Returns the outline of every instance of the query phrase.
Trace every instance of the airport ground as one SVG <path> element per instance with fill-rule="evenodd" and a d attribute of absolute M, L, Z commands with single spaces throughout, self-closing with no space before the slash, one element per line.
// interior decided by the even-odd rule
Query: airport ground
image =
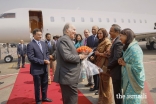
<path fill-rule="evenodd" d="M 13 62 L 9 63 L 5 63 L 3 59 L 6 53 L 4 48 L 1 48 L 1 52 L 0 69 L 1 73 L 0 74 L 0 82 L 5 82 L 2 84 L 0 84 L 0 104 L 6 104 L 7 101 L 9 97 L 11 92 L 14 85 L 14 83 L 18 74 L 19 70 L 17 68 L 17 61 L 16 48 L 11 48 L 10 51 L 14 58 Z M 142 104 L 156 104 L 156 70 L 156 50 L 152 50 L 152 51 L 147 50 L 145 46 L 145 42 L 139 42 L 139 44 L 141 47 L 143 51 L 144 55 L 144 64 L 146 79 L 145 84 L 145 88 L 143 92 L 147 97 L 148 98 L 142 99 Z M 83 86 L 88 83 L 87 82 L 86 80 L 83 82 L 79 83 L 78 87 L 81 92 L 93 103 L 91 104 L 96 104 L 98 99 L 98 96 L 93 94 L 96 92 L 91 92 L 88 90 L 90 89 Z M 27 63 L 29 63 L 27 59 L 26 62 Z"/>

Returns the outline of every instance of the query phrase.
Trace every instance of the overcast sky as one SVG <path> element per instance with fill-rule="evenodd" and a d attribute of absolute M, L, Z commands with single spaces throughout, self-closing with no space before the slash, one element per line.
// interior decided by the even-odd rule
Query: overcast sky
<path fill-rule="evenodd" d="M 88 10 L 102 11 L 119 12 L 128 12 L 133 13 L 150 14 L 156 14 L 156 0 L 0 0 L 0 14 L 8 10 L 18 8 L 43 8 L 60 9 L 71 9 Z"/>

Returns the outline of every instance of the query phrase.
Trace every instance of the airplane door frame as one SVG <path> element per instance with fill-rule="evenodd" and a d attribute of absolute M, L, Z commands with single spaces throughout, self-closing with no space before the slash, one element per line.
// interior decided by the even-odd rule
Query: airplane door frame
<path fill-rule="evenodd" d="M 29 23 L 30 33 L 31 31 L 32 33 L 33 29 L 38 28 L 42 31 L 43 31 L 43 26 L 44 28 L 43 23 L 43 18 L 42 11 L 40 10 L 29 10 Z"/>

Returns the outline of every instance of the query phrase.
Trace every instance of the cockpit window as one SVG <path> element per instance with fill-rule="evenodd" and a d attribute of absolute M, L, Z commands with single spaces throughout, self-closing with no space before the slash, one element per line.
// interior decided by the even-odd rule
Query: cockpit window
<path fill-rule="evenodd" d="M 1 15 L 0 14 L 0 18 L 15 18 L 15 13 L 5 13 Z"/>

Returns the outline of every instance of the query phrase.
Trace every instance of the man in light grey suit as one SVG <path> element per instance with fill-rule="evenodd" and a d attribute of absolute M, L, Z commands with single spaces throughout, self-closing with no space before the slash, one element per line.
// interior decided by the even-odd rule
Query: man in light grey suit
<path fill-rule="evenodd" d="M 54 82 L 55 82 L 59 83 L 61 88 L 62 94 L 63 104 L 77 104 L 78 99 L 78 95 L 77 88 L 80 72 L 80 60 L 85 58 L 87 56 L 80 54 L 78 56 L 78 54 L 75 47 L 73 42 L 72 41 L 74 38 L 75 33 L 76 35 L 76 30 L 74 26 L 68 23 L 66 24 L 65 25 L 63 31 L 64 36 L 60 37 L 57 43 L 57 50 L 56 48 L 57 56 L 56 55 L 57 64 L 56 69 L 54 77 Z"/>
<path fill-rule="evenodd" d="M 85 29 L 84 32 L 84 36 L 86 37 L 82 40 L 82 44 L 80 45 L 85 46 L 87 45 L 87 39 L 90 35 L 90 33 L 89 29 Z"/>
<path fill-rule="evenodd" d="M 21 57 L 22 59 L 22 68 L 26 67 L 24 66 L 25 64 L 25 59 L 27 51 L 27 49 L 26 45 L 25 45 L 23 40 L 20 40 L 20 43 L 17 47 L 18 63 L 17 68 L 18 70 L 20 67 Z"/>

